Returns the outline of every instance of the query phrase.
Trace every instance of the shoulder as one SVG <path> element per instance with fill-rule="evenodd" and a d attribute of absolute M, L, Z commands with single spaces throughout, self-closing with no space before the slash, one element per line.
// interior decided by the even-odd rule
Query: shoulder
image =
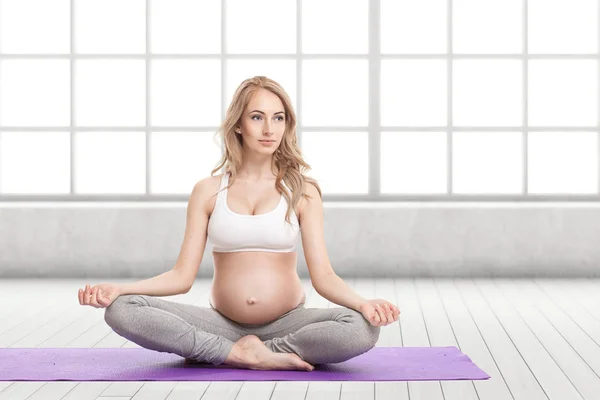
<path fill-rule="evenodd" d="M 199 194 L 211 196 L 219 190 L 222 174 L 217 175 L 205 177 L 196 182 L 192 190 L 192 194 L 201 195 Z"/>
<path fill-rule="evenodd" d="M 305 180 L 306 194 L 308 194 L 312 198 L 308 200 L 316 200 L 321 201 L 320 195 L 318 190 L 316 186 L 310 182 L 306 181 Z"/>
<path fill-rule="evenodd" d="M 305 180 L 305 192 L 310 198 L 303 196 L 301 196 L 298 206 L 299 212 L 298 218 L 302 219 L 302 214 L 306 207 L 312 207 L 315 205 L 322 207 L 322 200 L 318 190 L 316 186 L 309 182 Z"/>
<path fill-rule="evenodd" d="M 221 178 L 223 174 L 212 176 L 208 176 L 196 182 L 192 190 L 190 197 L 190 202 L 201 204 L 201 207 L 206 211 L 207 215 L 211 214 L 216 200 L 216 196 L 220 186 Z"/>

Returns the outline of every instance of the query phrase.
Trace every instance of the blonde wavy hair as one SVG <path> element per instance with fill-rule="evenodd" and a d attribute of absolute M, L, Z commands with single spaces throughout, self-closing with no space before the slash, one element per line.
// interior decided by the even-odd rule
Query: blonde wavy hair
<path fill-rule="evenodd" d="M 285 90 L 275 81 L 264 76 L 255 76 L 245 80 L 239 85 L 227 110 L 225 118 L 213 139 L 219 136 L 223 139 L 222 157 L 217 164 L 216 168 L 211 171 L 211 176 L 225 167 L 224 173 L 232 173 L 229 183 L 223 190 L 230 187 L 236 179 L 237 172 L 242 165 L 242 136 L 235 133 L 235 126 L 239 124 L 242 116 L 252 96 L 260 89 L 266 89 L 278 96 L 283 104 L 286 117 L 284 133 L 280 144 L 273 154 L 271 169 L 276 176 L 276 188 L 286 199 L 288 204 L 285 219 L 290 225 L 291 210 L 296 207 L 302 196 L 312 198 L 305 191 L 307 183 L 312 183 L 317 189 L 322 200 L 322 192 L 316 180 L 303 174 L 312 169 L 303 159 L 301 151 L 297 143 L 296 126 L 296 115 L 289 97 Z M 290 188 L 291 194 L 286 191 L 282 181 Z"/>

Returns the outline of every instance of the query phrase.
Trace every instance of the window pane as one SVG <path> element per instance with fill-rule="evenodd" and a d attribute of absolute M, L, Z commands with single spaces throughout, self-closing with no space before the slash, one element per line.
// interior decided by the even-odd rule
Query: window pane
<path fill-rule="evenodd" d="M 584 193 L 595 194 L 598 190 L 598 145 L 597 132 L 529 132 L 528 137 L 528 170 L 529 174 L 528 187 L 529 193 L 540 194 L 556 194 L 571 193 L 580 194 Z"/>
<path fill-rule="evenodd" d="M 153 132 L 151 140 L 151 186 L 153 194 L 190 194 L 195 184 L 200 180 L 209 176 L 211 172 L 215 167 L 221 155 L 220 147 L 213 140 L 214 132 Z"/>
<path fill-rule="evenodd" d="M 369 3 L 365 0 L 302 0 L 302 52 L 316 54 L 328 53 L 333 54 L 368 54 L 368 27 Z M 332 16 L 338 16 L 343 9 L 343 18 L 332 18 Z"/>
<path fill-rule="evenodd" d="M 285 54 L 296 53 L 296 0 L 226 0 L 226 36 L 227 40 L 226 45 L 228 53 L 243 54 L 261 53 L 266 54 Z"/>
<path fill-rule="evenodd" d="M 368 122 L 368 106 L 369 102 L 368 93 L 368 60 L 303 60 L 303 74 L 302 123 L 306 126 L 366 126 Z"/>
<path fill-rule="evenodd" d="M 212 59 L 204 60 L 177 60 L 161 59 L 152 61 L 151 81 L 151 120 L 153 126 L 180 126 L 219 125 L 221 113 L 220 103 L 221 83 L 221 61 Z"/>
<path fill-rule="evenodd" d="M 453 124 L 457 126 L 522 126 L 522 65 L 520 60 L 470 60 L 458 59 L 453 61 Z"/>
<path fill-rule="evenodd" d="M 305 174 L 316 179 L 321 187 L 323 193 L 344 193 L 364 194 L 368 193 L 368 139 L 367 132 L 304 132 L 302 140 L 302 151 L 305 159 L 312 169 Z M 335 151 L 341 148 L 345 151 Z"/>
<path fill-rule="evenodd" d="M 523 154 L 522 143 L 522 133 L 518 132 L 453 132 L 453 193 L 460 194 L 522 194 L 522 189 Z"/>
<path fill-rule="evenodd" d="M 0 4 L 0 50 L 6 54 L 25 54 L 29 53 L 42 54 L 60 53 L 64 54 L 70 52 L 70 4 L 69 0 L 2 0 Z"/>
<path fill-rule="evenodd" d="M 97 132 L 77 132 L 75 139 L 75 186 L 77 194 L 145 194 L 145 169 L 146 165 L 145 132 Z"/>
<path fill-rule="evenodd" d="M 0 193 L 5 194 L 70 194 L 70 132 L 1 132 L 0 137 Z"/>
<path fill-rule="evenodd" d="M 447 74 L 446 70 L 447 62 L 443 60 L 382 60 L 381 65 L 381 126 L 397 125 L 416 126 L 445 126 L 447 122 Z"/>
<path fill-rule="evenodd" d="M 418 54 L 437 53 L 447 53 L 447 0 L 426 0 L 412 1 L 380 0 L 381 36 L 381 54 L 398 53 Z"/>
<path fill-rule="evenodd" d="M 528 51 L 532 54 L 581 54 L 598 53 L 598 0 L 528 0 L 527 6 L 528 10 Z"/>
<path fill-rule="evenodd" d="M 479 53 L 496 54 L 505 53 L 520 54 L 523 50 L 522 13 L 523 5 L 521 0 L 453 0 L 452 6 L 453 26 L 453 53 Z"/>
<path fill-rule="evenodd" d="M 221 52 L 221 1 L 217 0 L 152 0 L 151 5 L 151 20 L 150 24 L 151 34 L 151 53 L 185 54 L 196 53 L 204 54 Z"/>
<path fill-rule="evenodd" d="M 598 87 L 597 80 L 598 68 L 596 60 L 529 60 L 528 75 L 529 94 L 528 105 L 528 122 L 530 126 L 596 126 L 598 117 Z"/>
<path fill-rule="evenodd" d="M 446 182 L 447 178 L 446 132 L 381 132 L 381 193 L 424 194 L 447 194 Z"/>
<path fill-rule="evenodd" d="M 69 78 L 70 68 L 68 60 L 43 60 L 39 59 L 21 60 L 14 59 L 10 60 L 2 60 L 0 66 L 0 121 L 3 126 L 70 126 L 70 89 Z"/>
<path fill-rule="evenodd" d="M 108 60 L 90 59 L 77 61 L 75 79 L 76 99 L 76 125 L 81 126 L 145 126 L 146 104 L 145 60 Z"/>
<path fill-rule="evenodd" d="M 86 1 L 76 1 L 74 19 L 76 48 L 76 52 L 80 54 L 133 53 L 146 53 L 146 0 L 130 0 L 126 1 L 116 0 L 88 0 Z"/>

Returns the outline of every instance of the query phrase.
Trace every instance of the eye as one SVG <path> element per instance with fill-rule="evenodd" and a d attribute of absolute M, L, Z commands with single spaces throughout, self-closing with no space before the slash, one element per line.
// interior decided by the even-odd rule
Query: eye
<path fill-rule="evenodd" d="M 257 118 L 261 118 L 261 116 L 259 115 L 252 115 L 254 116 L 250 116 L 252 117 L 250 118 L 254 120 L 255 116 Z M 276 117 L 279 118 L 281 120 L 285 119 L 281 116 Z"/>

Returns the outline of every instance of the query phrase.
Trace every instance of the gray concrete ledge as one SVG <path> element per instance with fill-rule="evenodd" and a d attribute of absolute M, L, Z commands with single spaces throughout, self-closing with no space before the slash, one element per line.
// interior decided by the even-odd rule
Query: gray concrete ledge
<path fill-rule="evenodd" d="M 332 266 L 339 276 L 380 277 L 424 276 L 493 276 L 598 277 L 600 269 L 600 205 L 593 203 L 491 203 L 419 203 L 411 202 L 343 203 L 325 202 L 325 241 Z M 117 277 L 146 278 L 170 269 L 176 261 L 185 229 L 186 203 L 94 202 L 8 202 L 0 204 L 0 278 L 104 278 Z M 212 245 L 209 239 L 200 267 L 199 278 L 213 276 Z M 305 279 L 308 275 L 302 244 L 300 239 L 297 245 L 299 275 Z"/>

